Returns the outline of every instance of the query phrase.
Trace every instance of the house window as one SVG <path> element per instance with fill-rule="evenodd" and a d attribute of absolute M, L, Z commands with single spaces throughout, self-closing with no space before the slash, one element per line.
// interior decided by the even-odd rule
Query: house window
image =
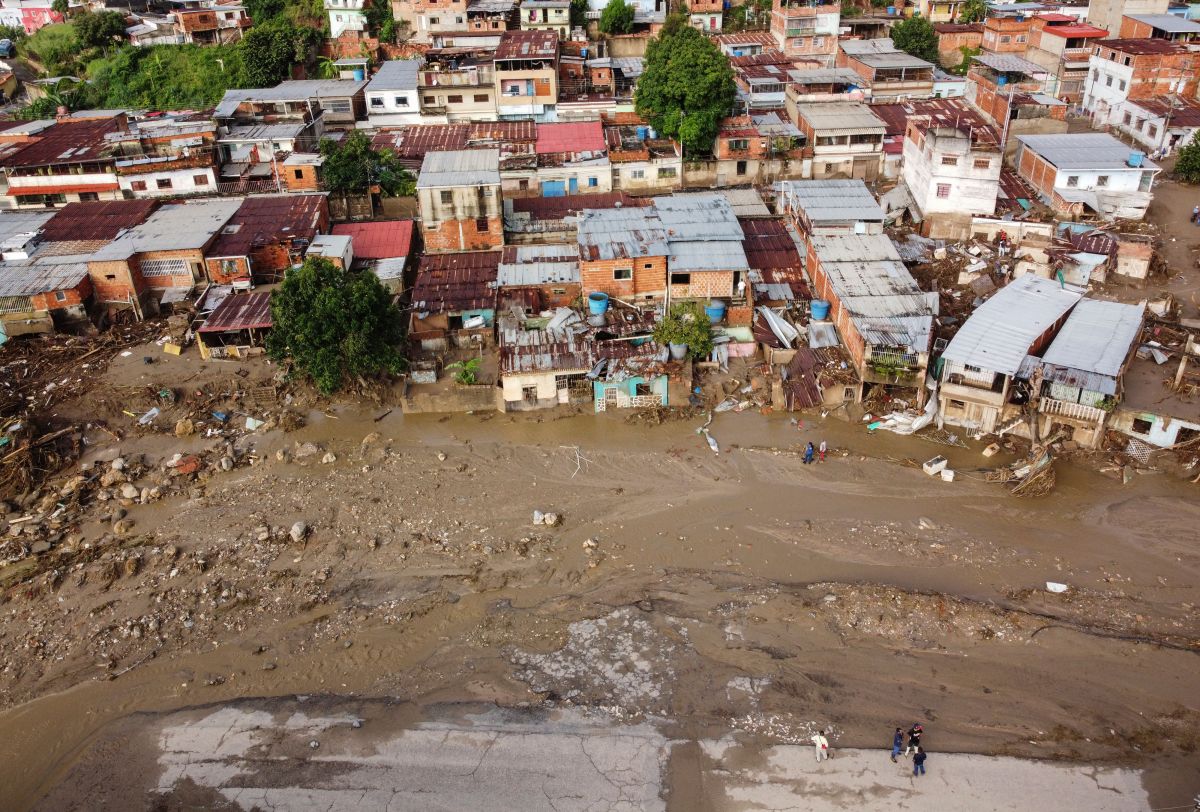
<path fill-rule="evenodd" d="M 681 273 L 673 272 L 671 274 L 670 283 L 673 285 L 690 285 L 690 273 Z"/>
<path fill-rule="evenodd" d="M 637 383 L 635 386 L 635 396 L 648 396 L 652 394 L 651 388 L 650 384 L 644 383 Z"/>
<path fill-rule="evenodd" d="M 1150 125 L 1148 128 L 1148 135 L 1153 138 L 1157 137 L 1158 131 L 1158 127 L 1155 125 Z"/>
<path fill-rule="evenodd" d="M 140 271 L 143 277 L 189 276 L 190 272 L 187 263 L 181 259 L 148 259 L 140 261 Z"/>
<path fill-rule="evenodd" d="M 440 18 L 436 17 L 429 18 L 429 23 L 431 26 L 440 24 Z"/>
<path fill-rule="evenodd" d="M 58 302 L 65 302 L 67 299 L 67 295 L 65 291 L 61 290 L 54 291 L 55 300 Z"/>
<path fill-rule="evenodd" d="M 654 268 L 654 264 L 651 262 L 647 262 L 643 264 L 644 269 L 648 270 L 652 270 Z"/>
<path fill-rule="evenodd" d="M 1110 75 L 1106 75 L 1105 80 L 1106 78 L 1106 86 L 1110 86 L 1111 88 L 1113 81 L 1113 77 Z"/>
<path fill-rule="evenodd" d="M 747 169 L 748 165 L 746 161 L 740 159 L 736 164 L 735 174 L 739 176 L 743 176 L 747 174 Z"/>
<path fill-rule="evenodd" d="M 552 295 L 559 296 L 566 295 L 566 288 L 552 288 Z"/>
<path fill-rule="evenodd" d="M 594 177 L 589 177 L 587 181 L 587 186 L 593 188 L 598 186 L 598 178 Z M 660 174 L 661 177 L 661 171 Z"/>
<path fill-rule="evenodd" d="M 1078 186 L 1079 176 L 1068 176 L 1066 184 L 1068 188 L 1073 188 Z"/>
<path fill-rule="evenodd" d="M 172 180 L 169 178 L 160 178 L 156 180 L 156 185 L 158 189 L 171 189 L 173 186 Z"/>
<path fill-rule="evenodd" d="M 1102 175 L 1098 176 L 1096 185 L 1099 187 L 1107 187 L 1109 180 L 1109 176 Z"/>
<path fill-rule="evenodd" d="M 380 109 L 384 107 L 384 98 L 380 96 L 370 96 L 369 103 L 372 108 L 380 108 Z"/>
<path fill-rule="evenodd" d="M 525 402 L 532 403 L 536 403 L 538 399 L 538 387 L 535 385 L 530 385 L 528 386 L 522 386 L 522 398 Z"/>
<path fill-rule="evenodd" d="M 677 176 L 677 170 L 673 167 L 666 168 L 662 168 L 658 169 L 657 175 L 659 179 L 668 178 L 673 178 Z"/>
<path fill-rule="evenodd" d="M 748 139 L 730 139 L 728 143 L 731 151 L 743 151 L 748 149 L 749 144 Z"/>
<path fill-rule="evenodd" d="M 644 179 L 645 175 L 644 170 L 640 169 L 635 169 L 630 171 L 630 177 L 634 179 Z"/>
<path fill-rule="evenodd" d="M 949 198 L 951 191 L 951 184 L 937 184 L 937 191 L 936 193 L 938 198 Z"/>
<path fill-rule="evenodd" d="M 436 105 L 436 98 L 433 96 L 424 96 L 423 99 L 425 104 L 430 105 Z"/>
<path fill-rule="evenodd" d="M 1006 35 L 1005 36 L 1001 36 L 1000 41 L 1003 44 L 1007 44 L 1011 42 L 1011 37 Z"/>
<path fill-rule="evenodd" d="M 489 220 L 485 217 L 475 218 L 475 225 L 478 233 L 487 233 L 489 230 Z"/>
<path fill-rule="evenodd" d="M 144 191 L 147 189 L 147 185 L 146 181 L 140 180 L 136 180 L 131 182 L 130 186 L 133 191 Z"/>
<path fill-rule="evenodd" d="M 1025 43 L 1026 41 L 1026 36 L 1024 35 L 1018 35 L 1016 41 L 1019 43 Z"/>
<path fill-rule="evenodd" d="M 293 176 L 295 180 L 302 180 L 304 176 L 303 170 L 299 169 L 293 169 Z"/>
<path fill-rule="evenodd" d="M 450 205 L 453 201 L 453 195 L 452 191 L 448 190 L 442 190 L 440 193 L 440 200 L 443 205 Z"/>
<path fill-rule="evenodd" d="M 529 181 L 526 179 L 520 179 L 518 182 L 518 190 L 528 190 L 529 186 Z"/>
<path fill-rule="evenodd" d="M 990 168 L 990 160 L 985 158 L 981 159 L 975 159 L 973 163 L 973 167 L 978 170 L 984 170 Z"/>
<path fill-rule="evenodd" d="M 489 96 L 486 94 L 473 94 L 473 101 L 476 103 L 487 103 L 489 100 Z"/>
<path fill-rule="evenodd" d="M 209 185 L 209 179 L 207 175 L 203 174 L 194 175 L 192 179 L 194 186 L 205 186 Z"/>
<path fill-rule="evenodd" d="M 1135 418 L 1132 423 L 1132 432 L 1145 435 L 1149 435 L 1153 427 L 1152 422 L 1149 420 L 1139 418 Z"/>
<path fill-rule="evenodd" d="M 1123 91 L 1125 90 L 1127 85 L 1125 80 L 1120 80 L 1119 83 L 1119 90 Z"/>
<path fill-rule="evenodd" d="M 815 37 L 813 40 L 813 44 L 814 48 L 818 49 L 824 47 L 825 39 L 824 37 Z"/>
<path fill-rule="evenodd" d="M 957 156 L 943 156 L 941 159 L 941 164 L 944 166 L 957 166 L 959 161 Z"/>
<path fill-rule="evenodd" d="M 614 281 L 628 281 L 632 280 L 633 276 L 632 268 L 613 269 L 613 277 Z"/>
<path fill-rule="evenodd" d="M 1123 123 L 1127 126 L 1131 124 L 1132 118 L 1130 113 L 1126 112 L 1123 117 Z"/>
<path fill-rule="evenodd" d="M 394 105 L 398 107 L 409 107 L 409 100 L 407 96 L 401 95 L 397 95 L 399 96 L 394 96 L 393 101 Z"/>
<path fill-rule="evenodd" d="M 80 202 L 90 202 L 99 200 L 99 195 L 95 192 L 82 192 L 77 195 Z"/>
<path fill-rule="evenodd" d="M 463 96 L 458 94 L 447 95 L 447 103 L 452 104 L 459 104 L 463 103 Z"/>

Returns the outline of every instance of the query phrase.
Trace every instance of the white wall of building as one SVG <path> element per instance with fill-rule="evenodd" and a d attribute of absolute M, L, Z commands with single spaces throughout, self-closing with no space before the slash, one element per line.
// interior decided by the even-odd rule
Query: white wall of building
<path fill-rule="evenodd" d="M 959 135 L 938 137 L 933 131 L 926 134 L 924 150 L 920 149 L 916 142 L 906 137 L 903 147 L 903 177 L 915 203 L 923 214 L 939 213 L 981 215 L 990 215 L 994 213 L 998 193 L 1002 159 L 1000 152 L 971 151 L 967 137 Z"/>
<path fill-rule="evenodd" d="M 1084 109 L 1093 116 L 1093 125 L 1112 124 L 1118 120 L 1122 106 L 1128 97 L 1132 84 L 1133 68 L 1094 55 L 1089 58 L 1089 74 L 1084 86 L 1083 105 Z"/>
<path fill-rule="evenodd" d="M 372 90 L 366 94 L 366 101 L 368 117 L 371 126 L 391 126 L 421 123 L 421 115 L 418 91 L 414 88 L 403 90 Z"/>
<path fill-rule="evenodd" d="M 195 168 L 145 173 L 137 175 L 122 175 L 118 179 L 122 192 L 127 192 L 136 198 L 149 198 L 197 194 L 215 194 L 217 178 L 212 167 Z M 134 188 L 139 181 L 145 188 Z M 160 185 L 161 181 L 169 185 Z"/>

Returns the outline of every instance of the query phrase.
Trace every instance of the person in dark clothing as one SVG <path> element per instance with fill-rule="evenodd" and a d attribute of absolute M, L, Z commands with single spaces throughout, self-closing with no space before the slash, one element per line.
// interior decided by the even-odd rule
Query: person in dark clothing
<path fill-rule="evenodd" d="M 908 741 L 903 754 L 907 757 L 910 751 L 918 751 L 923 731 L 922 727 L 919 723 L 915 723 L 908 732 Z"/>
<path fill-rule="evenodd" d="M 804 454 L 803 461 L 804 464 L 809 464 L 813 462 L 815 450 L 813 445 L 810 441 L 806 447 Z"/>
<path fill-rule="evenodd" d="M 891 757 L 891 760 L 895 763 L 897 760 L 897 756 L 900 754 L 904 744 L 904 735 L 901 728 L 897 727 L 894 734 Z"/>
<path fill-rule="evenodd" d="M 913 771 L 914 776 L 925 774 L 925 768 L 926 754 L 922 747 L 918 747 L 913 758 Z"/>

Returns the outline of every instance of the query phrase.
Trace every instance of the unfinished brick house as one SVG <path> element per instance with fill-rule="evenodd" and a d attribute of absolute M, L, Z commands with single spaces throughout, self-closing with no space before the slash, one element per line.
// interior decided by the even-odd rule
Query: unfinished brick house
<path fill-rule="evenodd" d="M 655 207 L 623 208 L 584 210 L 578 215 L 577 236 L 579 251 L 581 284 L 585 296 L 594 292 L 601 292 L 628 302 L 661 299 L 666 295 L 668 249 L 665 229 Z"/>
<path fill-rule="evenodd" d="M 125 231 L 110 243 L 92 254 L 87 263 L 97 303 L 131 308 L 139 319 L 157 312 L 160 303 L 184 299 L 205 275 L 204 253 L 218 237 L 222 229 L 242 205 L 242 198 L 200 200 L 163 205 L 141 224 Z"/>
<path fill-rule="evenodd" d="M 437 152 L 429 152 L 425 156 L 416 186 L 425 248 L 428 253 L 489 250 L 504 245 L 499 149 L 481 149 Z"/>
<path fill-rule="evenodd" d="M 211 281 L 222 284 L 243 280 L 259 284 L 281 281 L 288 268 L 301 262 L 306 249 L 317 235 L 329 230 L 329 213 L 326 195 L 317 194 L 304 195 L 271 195 L 247 197 L 221 230 L 220 234 L 205 253 L 206 272 Z"/>

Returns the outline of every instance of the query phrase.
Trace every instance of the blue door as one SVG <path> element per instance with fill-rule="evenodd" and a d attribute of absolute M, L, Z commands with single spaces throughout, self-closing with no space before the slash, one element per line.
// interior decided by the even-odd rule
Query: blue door
<path fill-rule="evenodd" d="M 544 197 L 554 197 L 565 196 L 566 192 L 564 181 L 543 181 L 541 184 L 541 195 Z"/>
<path fill-rule="evenodd" d="M 569 180 L 569 190 L 570 194 L 574 194 L 578 193 L 578 179 L 572 176 Z"/>

